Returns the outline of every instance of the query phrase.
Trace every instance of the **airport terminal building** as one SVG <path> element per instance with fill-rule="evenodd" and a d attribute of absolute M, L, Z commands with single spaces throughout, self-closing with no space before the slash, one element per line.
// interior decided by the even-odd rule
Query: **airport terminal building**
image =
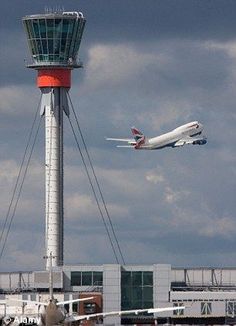
<path fill-rule="evenodd" d="M 134 315 L 128 315 L 120 317 L 109 317 L 95 321 L 107 325 L 147 325 L 171 323 L 176 324 L 236 324 L 236 268 L 175 268 L 168 264 L 140 265 L 128 265 L 107 264 L 103 265 L 87 265 L 65 266 L 54 269 L 53 278 L 55 296 L 61 300 L 75 299 L 81 297 L 92 296 L 93 300 L 71 304 L 66 308 L 69 313 L 76 313 L 89 314 L 103 311 L 104 312 L 157 307 L 180 306 L 186 306 L 185 310 L 161 313 L 157 316 L 152 314 Z M 1 300 L 11 297 L 42 301 L 48 297 L 49 275 L 48 271 L 36 271 L 32 272 L 22 272 L 0 273 L 0 282 Z M 0 304 L 1 315 L 9 314 L 12 307 Z M 18 313 L 26 308 L 24 304 L 20 303 L 17 309 Z M 94 324 L 91 320 L 85 325 Z"/>

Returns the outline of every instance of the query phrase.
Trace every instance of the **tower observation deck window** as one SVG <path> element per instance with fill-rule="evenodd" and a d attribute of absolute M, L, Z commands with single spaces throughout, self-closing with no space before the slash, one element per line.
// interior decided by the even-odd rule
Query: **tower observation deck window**
<path fill-rule="evenodd" d="M 34 63 L 36 64 L 49 65 L 53 65 L 57 64 L 62 65 L 68 65 L 69 62 L 76 63 L 79 48 L 85 24 L 85 20 L 82 16 L 58 14 L 48 14 L 44 15 L 27 16 L 22 20 L 26 29 L 28 37 L 28 41 Z"/>

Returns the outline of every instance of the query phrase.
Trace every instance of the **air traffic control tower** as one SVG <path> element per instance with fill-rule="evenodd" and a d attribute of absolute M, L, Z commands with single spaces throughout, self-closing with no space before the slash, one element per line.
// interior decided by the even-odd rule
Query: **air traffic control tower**
<path fill-rule="evenodd" d="M 78 63 L 78 53 L 82 37 L 85 24 L 85 18 L 81 12 L 55 12 L 43 14 L 27 16 L 23 18 L 23 23 L 27 34 L 28 42 L 33 62 L 28 67 L 37 70 L 38 74 L 37 79 L 37 86 L 40 88 L 42 96 L 41 101 L 41 115 L 45 115 L 45 213 L 46 217 L 45 230 L 46 264 L 46 268 L 49 269 L 49 256 L 53 255 L 52 265 L 54 267 L 63 265 L 63 239 L 64 227 L 63 204 L 63 112 L 69 117 L 68 93 L 71 85 L 71 71 L 82 66 Z"/>

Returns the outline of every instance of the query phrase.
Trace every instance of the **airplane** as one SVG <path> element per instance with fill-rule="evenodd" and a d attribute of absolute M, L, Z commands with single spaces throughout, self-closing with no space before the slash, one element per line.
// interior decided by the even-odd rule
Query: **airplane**
<path fill-rule="evenodd" d="M 116 141 L 121 142 L 125 142 L 129 145 L 117 145 L 117 147 L 121 147 L 132 148 L 139 150 L 150 150 L 161 149 L 167 147 L 178 147 L 183 146 L 186 144 L 199 145 L 203 145 L 207 143 L 207 139 L 206 136 L 202 136 L 203 125 L 197 121 L 194 121 L 180 126 L 169 132 L 163 134 L 159 136 L 152 138 L 148 138 L 141 132 L 137 128 L 133 127 L 131 129 L 134 138 L 106 138 L 106 140 Z"/>

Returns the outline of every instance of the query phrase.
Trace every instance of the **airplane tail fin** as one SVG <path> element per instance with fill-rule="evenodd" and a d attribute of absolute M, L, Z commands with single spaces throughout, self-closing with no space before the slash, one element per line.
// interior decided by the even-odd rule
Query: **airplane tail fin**
<path fill-rule="evenodd" d="M 145 143 L 145 137 L 142 132 L 139 131 L 136 127 L 132 127 L 131 130 L 133 135 L 136 142 L 135 146 L 134 147 L 135 149 L 139 149 L 141 146 L 142 145 Z"/>
<path fill-rule="evenodd" d="M 131 130 L 134 137 L 137 137 L 135 136 L 140 137 L 138 136 L 143 136 L 143 133 L 139 131 L 136 127 L 133 126 L 132 128 L 131 126 Z"/>

